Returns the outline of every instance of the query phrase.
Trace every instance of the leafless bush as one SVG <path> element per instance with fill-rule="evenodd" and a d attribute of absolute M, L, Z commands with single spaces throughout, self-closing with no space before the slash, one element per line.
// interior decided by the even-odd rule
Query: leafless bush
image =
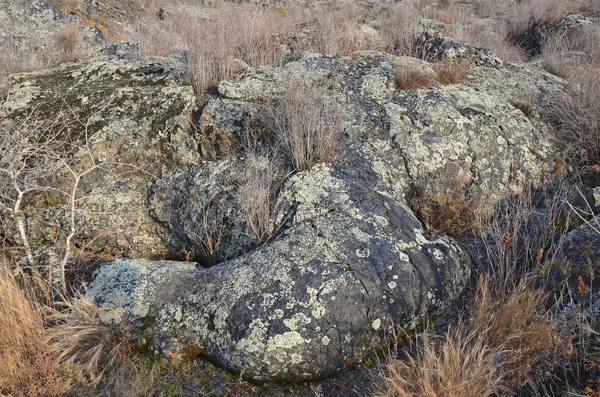
<path fill-rule="evenodd" d="M 598 174 L 599 170 L 597 169 L 600 164 L 600 102 L 598 98 L 600 94 L 600 69 L 592 66 L 582 68 L 574 75 L 570 84 L 571 91 L 567 94 L 561 93 L 552 96 L 543 104 L 550 118 L 557 123 L 561 132 L 559 139 L 568 155 L 577 161 L 584 171 L 592 174 Z"/>
<path fill-rule="evenodd" d="M 422 88 L 428 88 L 432 87 L 434 80 L 434 74 L 422 67 L 399 64 L 396 66 L 395 77 L 395 85 L 398 90 L 410 90 Z"/>
<path fill-rule="evenodd" d="M 79 58 L 79 48 L 81 40 L 80 33 L 80 29 L 78 23 L 73 22 L 64 26 L 60 29 L 59 34 L 57 41 L 61 49 L 62 55 L 62 62 L 68 62 L 73 61 Z"/>
<path fill-rule="evenodd" d="M 397 55 L 409 56 L 415 55 L 414 40 L 414 33 L 418 30 L 419 24 L 422 18 L 420 7 L 417 0 L 411 0 L 391 5 L 382 12 L 380 31 L 385 42 L 389 43 L 391 52 Z"/>
<path fill-rule="evenodd" d="M 281 97 L 270 105 L 269 112 L 271 116 L 273 129 L 280 149 L 291 165 L 292 169 L 299 172 L 306 170 L 318 162 L 327 162 L 333 159 L 337 138 L 340 132 L 341 124 L 340 117 L 336 109 L 329 105 L 324 90 L 317 87 L 306 87 L 299 83 L 291 83 L 286 86 L 285 91 Z"/>
<path fill-rule="evenodd" d="M 81 197 L 80 189 L 83 181 L 95 172 L 120 172 L 113 166 L 123 166 L 129 169 L 140 169 L 133 165 L 107 161 L 101 162 L 93 155 L 88 142 L 89 127 L 96 116 L 92 115 L 86 120 L 81 120 L 76 113 L 71 112 L 71 121 L 62 118 L 62 111 L 54 120 L 40 121 L 34 117 L 35 108 L 19 120 L 0 122 L 0 214 L 13 216 L 28 268 L 35 270 L 39 267 L 34 254 L 34 247 L 30 244 L 23 208 L 38 195 L 48 194 L 56 196 L 65 209 L 65 238 L 57 248 L 61 251 L 58 263 L 50 268 L 44 277 L 61 293 L 66 293 L 66 269 L 72 258 L 72 243 L 77 231 L 77 223 L 78 201 Z M 73 142 L 69 133 L 70 123 L 75 123 L 83 129 L 83 141 Z M 81 156 L 79 163 L 71 161 L 76 152 Z"/>
<path fill-rule="evenodd" d="M 266 156 L 250 153 L 244 164 L 245 170 L 242 183 L 237 192 L 237 197 L 241 212 L 245 222 L 249 228 L 253 239 L 257 243 L 264 242 L 272 233 L 275 227 L 274 223 L 276 192 L 280 172 L 275 162 Z"/>
<path fill-rule="evenodd" d="M 543 188 L 535 189 L 529 184 L 519 181 L 520 192 L 509 196 L 497 205 L 490 217 L 480 217 L 478 221 L 483 252 L 477 253 L 478 264 L 483 272 L 492 274 L 498 280 L 502 280 L 508 286 L 536 270 L 543 273 L 548 270 L 547 266 L 561 257 L 571 214 L 566 202 L 570 198 L 571 190 L 566 182 L 559 180 L 550 184 L 548 173 L 544 172 L 548 180 Z"/>

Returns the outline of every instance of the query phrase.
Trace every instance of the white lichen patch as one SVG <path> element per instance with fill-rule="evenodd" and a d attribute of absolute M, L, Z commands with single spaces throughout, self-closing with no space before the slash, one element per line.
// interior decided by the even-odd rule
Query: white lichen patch
<path fill-rule="evenodd" d="M 379 319 L 375 319 L 372 323 L 372 327 L 374 330 L 378 330 L 380 328 L 381 324 L 381 320 Z"/>
<path fill-rule="evenodd" d="M 367 248 L 356 249 L 356 255 L 360 258 L 368 258 L 370 255 L 370 250 Z"/>
<path fill-rule="evenodd" d="M 389 284 L 388 282 L 388 287 L 391 289 L 395 289 L 397 287 L 397 283 L 393 281 L 392 280 Z"/>
<path fill-rule="evenodd" d="M 305 340 L 298 332 L 294 331 L 290 331 L 282 334 L 277 335 L 269 339 L 267 346 L 267 351 L 283 350 L 293 348 L 299 345 L 309 342 L 311 340 Z"/>
<path fill-rule="evenodd" d="M 330 338 L 327 336 L 323 336 L 321 340 L 321 341 L 324 346 L 328 346 L 330 342 Z"/>
<path fill-rule="evenodd" d="M 291 318 L 283 320 L 283 322 L 290 330 L 295 331 L 299 328 L 308 324 L 311 322 L 311 319 L 303 314 L 304 313 L 295 313 Z"/>
<path fill-rule="evenodd" d="M 366 233 L 362 232 L 359 228 L 355 227 L 351 229 L 351 232 L 357 240 L 364 243 L 368 243 L 372 238 L 372 236 Z"/>

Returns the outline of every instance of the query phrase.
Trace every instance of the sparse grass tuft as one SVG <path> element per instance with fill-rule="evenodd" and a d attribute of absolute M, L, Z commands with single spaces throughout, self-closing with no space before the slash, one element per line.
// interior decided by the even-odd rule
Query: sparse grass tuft
<path fill-rule="evenodd" d="M 279 99 L 271 104 L 269 109 L 271 116 L 273 129 L 280 149 L 291 166 L 292 170 L 300 172 L 308 169 L 318 162 L 329 162 L 333 160 L 336 143 L 341 127 L 340 116 L 335 108 L 328 104 L 324 89 L 317 87 L 306 87 L 301 83 L 291 83 L 286 86 L 285 91 Z"/>
<path fill-rule="evenodd" d="M 428 88 L 432 87 L 434 80 L 434 75 L 422 67 L 416 67 L 405 65 L 397 65 L 395 75 L 395 85 L 398 90 L 411 90 L 423 88 Z"/>
<path fill-rule="evenodd" d="M 438 76 L 441 81 L 446 84 L 455 84 L 459 82 L 463 78 L 464 74 L 468 72 L 470 65 L 469 61 L 463 60 L 459 60 L 454 62 L 447 61 L 439 62 L 434 66 L 434 70 Z"/>

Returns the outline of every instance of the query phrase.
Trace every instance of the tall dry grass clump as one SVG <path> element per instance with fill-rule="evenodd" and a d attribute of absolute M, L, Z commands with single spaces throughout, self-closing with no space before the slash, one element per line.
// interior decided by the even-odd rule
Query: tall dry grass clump
<path fill-rule="evenodd" d="M 383 385 L 376 395 L 387 397 L 413 397 L 417 396 L 436 397 L 478 397 L 506 395 L 516 388 L 539 381 L 546 375 L 546 371 L 538 371 L 539 367 L 549 368 L 553 365 L 560 349 L 556 330 L 545 308 L 545 295 L 531 286 L 528 279 L 507 289 L 505 284 L 488 277 L 481 277 L 477 283 L 475 294 L 470 310 L 445 334 L 438 336 L 428 331 L 417 335 L 403 358 L 389 360 L 382 372 Z"/>
<path fill-rule="evenodd" d="M 308 169 L 318 162 L 328 162 L 333 160 L 336 143 L 341 130 L 341 122 L 340 115 L 334 106 L 330 105 L 323 88 L 305 86 L 301 83 L 292 82 L 286 85 L 283 95 L 270 105 L 269 110 L 273 131 L 277 141 L 278 148 L 289 163 L 292 170 L 300 172 Z"/>
<path fill-rule="evenodd" d="M 75 387 L 81 390 L 91 387 L 99 382 L 104 371 L 113 371 L 122 366 L 131 352 L 122 330 L 99 323 L 99 308 L 87 299 L 75 298 L 63 302 L 57 307 L 52 307 L 36 302 L 34 294 L 28 293 L 28 286 L 21 287 L 10 272 L 3 270 L 0 276 L 0 393 L 17 396 L 48 396 L 61 395 Z"/>
<path fill-rule="evenodd" d="M 383 386 L 376 396 L 389 397 L 485 397 L 495 395 L 505 390 L 503 386 L 504 372 L 501 365 L 503 357 L 502 350 L 487 343 L 485 332 L 465 331 L 460 324 L 456 328 L 439 337 L 427 332 L 418 336 L 412 347 L 411 351 L 406 357 L 389 361 L 384 368 Z"/>
<path fill-rule="evenodd" d="M 51 350 L 51 344 L 47 337 L 42 310 L 38 304 L 29 300 L 12 275 L 7 272 L 3 272 L 0 277 L 0 392 L 9 395 L 39 396 L 44 395 L 56 395 L 68 389 L 70 385 L 70 379 L 57 370 L 58 361 L 56 356 Z"/>
<path fill-rule="evenodd" d="M 250 231 L 252 239 L 257 243 L 265 242 L 272 233 L 275 227 L 274 220 L 276 196 L 277 187 L 280 177 L 280 170 L 276 163 L 265 155 L 249 154 L 244 164 L 243 181 L 237 192 L 237 197 L 243 219 Z"/>
<path fill-rule="evenodd" d="M 506 373 L 504 382 L 508 387 L 515 388 L 529 383 L 534 383 L 541 379 L 536 379 L 536 365 L 553 365 L 553 358 L 557 353 L 559 349 L 557 336 L 558 332 L 545 307 L 546 300 L 543 291 L 532 287 L 530 280 L 524 279 L 512 285 L 507 285 L 487 277 L 481 277 L 477 284 L 477 288 L 469 318 L 469 326 L 475 333 L 484 333 L 490 346 L 501 347 L 504 352 L 503 368 Z"/>

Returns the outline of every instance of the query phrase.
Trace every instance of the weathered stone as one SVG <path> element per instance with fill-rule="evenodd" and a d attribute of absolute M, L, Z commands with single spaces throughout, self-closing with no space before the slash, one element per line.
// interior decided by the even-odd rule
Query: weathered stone
<path fill-rule="evenodd" d="M 150 58 L 134 61 L 105 56 L 79 63 L 68 63 L 49 70 L 12 75 L 10 93 L 4 104 L 1 115 L 4 123 L 17 125 L 29 116 L 33 120 L 58 120 L 58 127 L 65 127 L 64 139 L 80 148 L 73 156 L 65 159 L 80 173 L 93 166 L 91 161 L 105 166 L 83 177 L 78 190 L 76 217 L 78 246 L 86 246 L 96 252 L 108 246 L 115 253 L 132 257 L 163 258 L 168 255 L 167 247 L 157 225 L 150 216 L 147 204 L 148 183 L 173 167 L 199 162 L 198 143 L 188 121 L 196 105 L 192 88 L 183 79 L 185 64 L 174 58 Z M 28 230 L 33 241 L 51 240 L 50 244 L 56 244 L 56 233 L 67 229 L 68 214 L 63 196 L 56 196 L 47 208 L 27 208 Z M 73 180 L 67 172 L 59 181 L 67 191 Z M 4 235 L 14 235 L 9 225 L 5 221 Z"/>
<path fill-rule="evenodd" d="M 377 191 L 375 175 L 358 173 L 345 165 L 319 166 L 290 178 L 280 196 L 282 207 L 291 210 L 285 231 L 274 240 L 247 254 L 208 269 L 194 270 L 174 286 L 171 280 L 154 279 L 156 286 L 145 286 L 145 291 L 162 290 L 168 282 L 175 294 L 161 301 L 138 299 L 136 287 L 113 288 L 114 280 L 125 280 L 143 265 L 148 275 L 155 269 L 168 269 L 169 263 L 116 262 L 99 269 L 89 295 L 96 300 L 103 300 L 106 293 L 116 294 L 109 303 L 125 302 L 124 309 L 137 322 L 145 325 L 137 330 L 150 337 L 156 350 L 166 357 L 187 358 L 184 353 L 194 350 L 213 356 L 225 366 L 252 379 L 296 381 L 326 376 L 354 365 L 387 345 L 394 329 L 410 329 L 419 323 L 444 312 L 462 290 L 469 276 L 469 259 L 450 238 L 427 235 L 409 209 L 385 191 Z M 143 311 L 129 302 L 139 302 Z"/>

